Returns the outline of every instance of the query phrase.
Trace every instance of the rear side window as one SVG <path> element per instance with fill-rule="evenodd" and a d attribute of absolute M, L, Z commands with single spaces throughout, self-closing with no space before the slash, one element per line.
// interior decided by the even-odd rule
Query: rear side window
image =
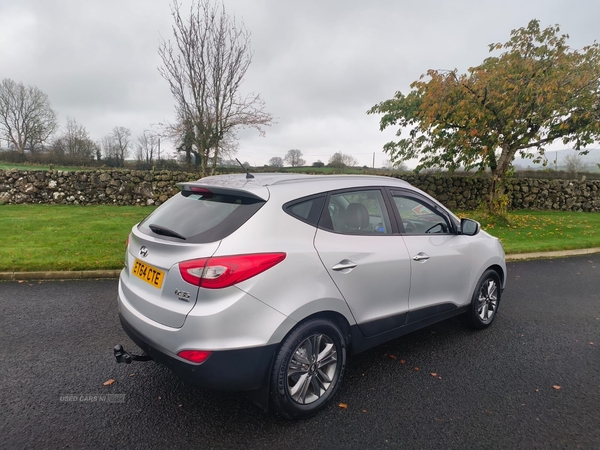
<path fill-rule="evenodd" d="M 316 227 L 319 220 L 325 199 L 324 195 L 311 197 L 295 200 L 284 205 L 283 207 L 286 212 L 292 216 L 300 220 Z"/>
<path fill-rule="evenodd" d="M 213 242 L 224 238 L 236 230 L 259 210 L 265 202 L 258 199 L 234 195 L 217 194 L 209 192 L 199 193 L 188 191 L 183 191 L 159 207 L 139 224 L 138 229 L 146 234 L 180 242 L 203 243 Z"/>

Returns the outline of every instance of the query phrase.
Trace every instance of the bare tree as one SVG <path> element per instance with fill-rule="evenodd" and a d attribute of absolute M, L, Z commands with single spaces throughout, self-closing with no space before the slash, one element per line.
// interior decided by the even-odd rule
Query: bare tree
<path fill-rule="evenodd" d="M 101 140 L 100 145 L 107 164 L 120 167 L 124 166 L 124 162 L 129 152 L 131 132 L 128 128 L 116 126 L 110 134 L 104 136 Z"/>
<path fill-rule="evenodd" d="M 332 156 L 329 161 L 329 166 L 341 168 L 346 167 L 353 167 L 358 165 L 358 160 L 350 155 L 339 152 L 335 152 Z"/>
<path fill-rule="evenodd" d="M 284 158 L 285 162 L 293 167 L 297 167 L 302 166 L 306 163 L 304 159 L 302 157 L 303 155 L 301 151 L 297 149 L 292 149 L 287 152 L 285 157 Z"/>
<path fill-rule="evenodd" d="M 580 172 L 586 170 L 587 164 L 583 160 L 582 156 L 577 153 L 573 153 L 575 154 L 570 154 L 565 156 L 565 160 L 566 168 L 567 172 L 571 173 L 576 176 Z"/>
<path fill-rule="evenodd" d="M 130 129 L 123 127 L 118 126 L 114 128 L 112 133 L 116 152 L 117 155 L 118 165 L 124 166 L 124 162 L 129 153 L 131 133 Z"/>
<path fill-rule="evenodd" d="M 27 150 L 33 153 L 47 141 L 57 128 L 56 112 L 51 108 L 48 96 L 35 86 L 25 86 L 10 79 L 3 79 L 0 85 L 0 134 L 22 154 Z"/>
<path fill-rule="evenodd" d="M 137 138 L 136 149 L 136 159 L 140 162 L 150 165 L 152 164 L 157 156 L 158 152 L 159 140 L 158 136 L 146 130 Z"/>
<path fill-rule="evenodd" d="M 85 127 L 77 122 L 75 119 L 68 117 L 66 126 L 63 133 L 54 141 L 53 146 L 54 153 L 71 158 L 89 159 L 93 159 L 96 148 L 96 144 L 91 140 Z"/>
<path fill-rule="evenodd" d="M 250 34 L 242 23 L 237 23 L 234 17 L 228 15 L 223 4 L 219 7 L 210 0 L 193 1 L 187 18 L 182 17 L 179 3 L 174 0 L 171 10 L 174 21 L 173 29 L 174 42 L 162 40 L 158 52 L 163 64 L 158 70 L 168 83 L 176 102 L 176 114 L 180 128 L 186 135 L 186 161 L 190 160 L 193 146 L 199 160 L 202 176 L 206 174 L 209 161 L 212 157 L 212 173 L 222 150 L 223 140 L 235 129 L 242 127 L 251 127 L 264 134 L 263 127 L 271 124 L 273 119 L 264 109 L 264 103 L 258 94 L 240 95 L 240 87 L 252 59 L 250 44 Z"/>
<path fill-rule="evenodd" d="M 280 157 L 272 157 L 269 161 L 269 166 L 279 168 L 283 167 L 284 163 L 282 158 Z"/>
<path fill-rule="evenodd" d="M 384 161 L 382 165 L 382 169 L 389 170 L 394 170 L 403 172 L 408 171 L 409 171 L 409 169 L 407 165 L 404 161 L 397 161 L 393 163 L 388 159 Z"/>
<path fill-rule="evenodd" d="M 118 152 L 115 145 L 114 140 L 112 133 L 103 136 L 100 140 L 100 146 L 104 161 L 108 166 L 119 166 Z"/>

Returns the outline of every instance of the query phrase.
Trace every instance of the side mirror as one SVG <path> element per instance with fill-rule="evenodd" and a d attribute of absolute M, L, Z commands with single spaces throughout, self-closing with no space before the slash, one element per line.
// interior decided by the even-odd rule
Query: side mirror
<path fill-rule="evenodd" d="M 477 222 L 471 219 L 464 218 L 462 219 L 461 220 L 461 227 L 460 234 L 466 235 L 469 236 L 473 236 L 480 232 L 480 224 Z"/>

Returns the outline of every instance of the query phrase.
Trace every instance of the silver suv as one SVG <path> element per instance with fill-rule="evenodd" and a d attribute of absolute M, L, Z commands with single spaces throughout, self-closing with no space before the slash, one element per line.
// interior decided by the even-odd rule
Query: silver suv
<path fill-rule="evenodd" d="M 315 176 L 292 174 L 257 174 L 255 178 L 241 174 L 210 177 L 178 185 L 181 191 L 133 228 L 128 241 L 125 266 L 119 280 L 118 303 L 122 327 L 147 356 L 134 356 L 118 345 L 114 350 L 119 362 L 151 358 L 171 368 L 180 378 L 200 386 L 228 390 L 251 391 L 255 402 L 289 419 L 305 418 L 322 408 L 334 395 L 341 382 L 348 356 L 428 325 L 460 314 L 475 328 L 487 328 L 495 318 L 506 277 L 504 252 L 499 240 L 480 230 L 478 222 L 460 219 L 427 194 L 398 179 L 372 176 Z"/>

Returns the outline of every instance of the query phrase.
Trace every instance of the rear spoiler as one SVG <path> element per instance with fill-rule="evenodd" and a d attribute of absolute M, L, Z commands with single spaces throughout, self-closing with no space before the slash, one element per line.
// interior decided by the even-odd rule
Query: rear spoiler
<path fill-rule="evenodd" d="M 225 195 L 233 195 L 261 201 L 267 201 L 269 197 L 269 192 L 267 188 L 263 186 L 252 186 L 252 191 L 246 189 L 227 186 L 209 185 L 202 184 L 201 182 L 182 182 L 175 185 L 181 190 L 184 195 L 187 193 L 188 195 L 194 192 L 207 194 L 211 193 Z M 260 191 L 258 192 L 252 192 L 254 191 Z"/>

